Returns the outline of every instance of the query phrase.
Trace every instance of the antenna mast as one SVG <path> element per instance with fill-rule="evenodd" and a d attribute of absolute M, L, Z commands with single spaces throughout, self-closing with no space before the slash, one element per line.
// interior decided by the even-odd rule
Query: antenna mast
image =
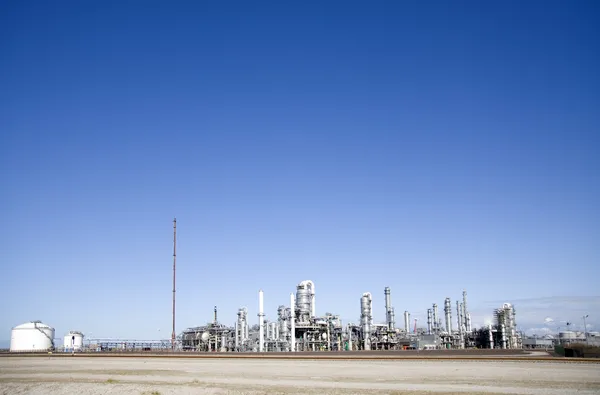
<path fill-rule="evenodd" d="M 175 347 L 176 336 L 175 327 L 175 308 L 176 304 L 175 300 L 176 290 L 176 218 L 174 218 L 173 223 L 173 231 L 174 235 L 173 242 L 173 286 L 172 317 L 172 334 L 171 338 L 172 346 L 173 351 Z"/>

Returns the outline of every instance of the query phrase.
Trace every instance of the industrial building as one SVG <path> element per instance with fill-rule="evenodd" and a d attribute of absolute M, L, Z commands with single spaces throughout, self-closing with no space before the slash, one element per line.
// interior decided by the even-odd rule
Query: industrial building
<path fill-rule="evenodd" d="M 531 337 L 522 339 L 522 344 L 524 349 L 538 349 L 549 350 L 553 349 L 556 344 L 555 339 L 551 336 L 544 337 Z"/>
<path fill-rule="evenodd" d="M 518 349 L 523 347 L 521 334 L 517 331 L 514 308 L 509 302 L 494 311 L 495 323 L 484 328 L 473 329 L 467 302 L 467 292 L 463 291 L 461 300 L 456 300 L 456 323 L 452 319 L 452 303 L 449 297 L 444 300 L 444 323 L 438 313 L 438 306 L 435 302 L 427 312 L 427 328 L 418 328 L 416 319 L 411 329 L 411 315 L 405 310 L 403 327 L 396 327 L 395 312 L 391 298 L 391 288 L 385 287 L 383 291 L 386 315 L 384 324 L 374 323 L 373 310 L 373 295 L 368 291 L 359 297 L 360 322 L 342 323 L 339 315 L 328 313 L 317 315 L 315 283 L 309 279 L 298 283 L 295 293 L 290 294 L 289 306 L 279 305 L 277 312 L 277 321 L 270 322 L 265 319 L 263 291 L 259 291 L 259 303 L 258 323 L 254 325 L 249 324 L 248 309 L 242 306 L 237 313 L 237 318 L 233 327 L 228 327 L 218 322 L 216 306 L 213 321 L 205 325 L 184 330 L 177 338 L 177 346 L 184 351 L 253 352 L 283 352 L 365 350 L 444 349 L 484 348 Z"/>
<path fill-rule="evenodd" d="M 511 303 L 506 303 L 494 310 L 494 322 L 481 328 L 473 328 L 467 301 L 467 292 L 463 290 L 461 299 L 455 301 L 454 308 L 450 297 L 445 297 L 441 316 L 436 302 L 426 310 L 427 326 L 419 327 L 408 311 L 404 311 L 402 325 L 397 325 L 390 287 L 383 287 L 382 299 L 385 309 L 385 323 L 375 323 L 373 313 L 374 296 L 368 291 L 357 297 L 357 310 L 360 314 L 359 322 L 344 322 L 334 313 L 316 314 L 316 288 L 314 281 L 306 280 L 298 283 L 287 305 L 281 304 L 277 309 L 276 320 L 272 321 L 265 319 L 263 290 L 258 291 L 258 319 L 252 324 L 246 307 L 239 307 L 234 325 L 229 327 L 219 321 L 215 305 L 213 320 L 205 325 L 186 329 L 174 340 L 154 340 L 90 339 L 85 345 L 83 332 L 70 330 L 63 338 L 62 347 L 56 345 L 54 328 L 39 321 L 32 321 L 12 328 L 10 352 L 58 350 L 68 352 L 91 351 L 130 351 L 173 350 L 189 352 L 286 352 L 327 351 L 459 349 L 472 348 L 503 349 L 552 349 L 556 344 L 565 345 L 576 343 L 600 344 L 600 334 L 592 332 L 561 331 L 556 339 L 550 336 L 524 338 L 517 329 L 515 308 Z"/>

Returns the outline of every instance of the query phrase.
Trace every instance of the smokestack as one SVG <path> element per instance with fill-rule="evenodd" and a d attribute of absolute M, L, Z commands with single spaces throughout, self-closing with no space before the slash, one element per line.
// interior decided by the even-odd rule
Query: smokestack
<path fill-rule="evenodd" d="M 295 312 L 295 298 L 293 293 L 291 293 L 290 296 L 290 320 L 291 324 L 290 345 L 290 350 L 291 352 L 295 352 L 295 344 L 296 346 L 295 337 L 295 319 L 296 321 Z"/>
<path fill-rule="evenodd" d="M 175 327 L 176 290 L 176 218 L 174 218 L 173 223 L 173 231 L 174 235 L 173 242 L 173 284 L 172 297 L 173 295 L 172 302 L 172 332 L 171 341 L 172 351 L 175 347 L 176 336 Z"/>
<path fill-rule="evenodd" d="M 259 311 L 258 315 L 259 319 L 259 352 L 263 352 L 264 350 L 264 310 L 263 291 L 259 289 Z"/>

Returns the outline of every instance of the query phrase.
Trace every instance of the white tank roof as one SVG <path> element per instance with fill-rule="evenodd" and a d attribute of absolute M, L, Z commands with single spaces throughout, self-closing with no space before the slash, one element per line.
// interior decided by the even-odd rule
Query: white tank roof
<path fill-rule="evenodd" d="M 45 324 L 40 321 L 32 321 L 17 326 L 11 329 L 26 329 L 43 328 L 47 328 L 51 329 L 53 328 Z"/>

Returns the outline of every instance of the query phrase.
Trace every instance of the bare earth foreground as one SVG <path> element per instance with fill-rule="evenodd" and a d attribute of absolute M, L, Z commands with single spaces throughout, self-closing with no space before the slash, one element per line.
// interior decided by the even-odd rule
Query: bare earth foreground
<path fill-rule="evenodd" d="M 554 394 L 558 395 L 573 394 L 587 395 L 600 394 L 600 364 L 517 361 L 398 360 L 382 361 L 219 359 L 88 358 L 14 358 L 0 358 L 0 394 L 180 394 L 370 394 L 418 395 L 433 394 Z"/>

